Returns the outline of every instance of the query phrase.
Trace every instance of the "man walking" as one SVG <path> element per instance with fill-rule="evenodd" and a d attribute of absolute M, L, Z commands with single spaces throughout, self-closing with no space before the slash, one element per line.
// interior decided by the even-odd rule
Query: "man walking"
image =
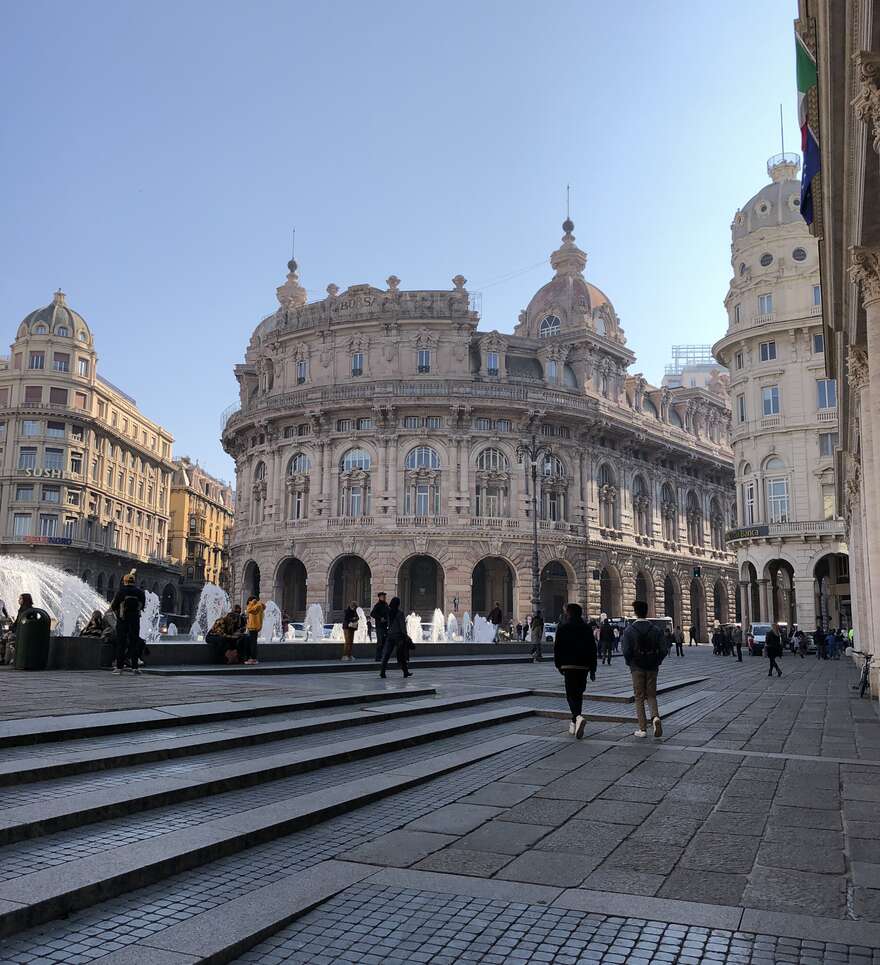
<path fill-rule="evenodd" d="M 742 662 L 742 653 L 743 635 L 741 626 L 737 625 L 733 627 L 733 644 L 735 649 L 738 662 Z"/>
<path fill-rule="evenodd" d="M 582 608 L 577 603 L 570 603 L 565 606 L 566 620 L 558 627 L 554 643 L 554 664 L 564 678 L 566 696 L 571 714 L 569 733 L 579 739 L 583 737 L 586 721 L 583 715 L 583 700 L 588 674 L 591 680 L 595 681 L 597 658 L 596 645 L 592 629 L 582 618 Z"/>
<path fill-rule="evenodd" d="M 381 591 L 377 593 L 377 601 L 370 613 L 370 616 L 373 621 L 376 631 L 376 643 L 375 658 L 376 662 L 381 662 L 383 655 L 388 629 L 388 605 L 386 599 L 386 591 Z"/>
<path fill-rule="evenodd" d="M 689 646 L 693 646 L 698 643 L 697 636 L 697 629 L 695 625 L 691 625 L 689 629 Z"/>
<path fill-rule="evenodd" d="M 768 672 L 768 676 L 772 676 L 774 668 L 780 678 L 782 676 L 782 672 L 776 661 L 777 657 L 781 658 L 783 653 L 782 639 L 779 624 L 774 622 L 771 628 L 767 633 L 765 639 L 765 649 L 770 662 Z"/>
<path fill-rule="evenodd" d="M 122 584 L 111 602 L 110 608 L 117 616 L 116 629 L 115 665 L 114 674 L 121 674 L 125 667 L 126 658 L 130 659 L 132 672 L 136 674 L 140 673 L 138 664 L 141 651 L 140 640 L 140 617 L 146 603 L 146 598 L 143 590 L 135 586 L 135 569 L 122 577 Z"/>
<path fill-rule="evenodd" d="M 676 656 L 683 657 L 684 635 L 680 626 L 676 626 L 673 636 L 674 636 Z"/>
<path fill-rule="evenodd" d="M 494 642 L 498 643 L 500 628 L 503 618 L 500 602 L 496 601 L 492 609 L 488 615 L 488 621 L 494 625 Z"/>
<path fill-rule="evenodd" d="M 602 613 L 600 617 L 599 642 L 603 664 L 611 664 L 615 640 L 614 632 L 614 628 L 606 614 Z"/>
<path fill-rule="evenodd" d="M 659 712 L 656 693 L 658 670 L 667 653 L 661 630 L 647 619 L 648 605 L 646 601 L 636 600 L 632 605 L 636 618 L 625 631 L 623 637 L 623 656 L 631 671 L 638 723 L 634 736 L 642 738 L 647 737 L 647 720 L 644 704 L 647 700 L 651 717 L 654 737 L 662 737 L 662 724 Z"/>
<path fill-rule="evenodd" d="M 541 610 L 537 610 L 531 619 L 530 630 L 532 647 L 529 653 L 534 662 L 539 662 L 543 659 L 542 648 L 544 633 L 544 622 Z"/>

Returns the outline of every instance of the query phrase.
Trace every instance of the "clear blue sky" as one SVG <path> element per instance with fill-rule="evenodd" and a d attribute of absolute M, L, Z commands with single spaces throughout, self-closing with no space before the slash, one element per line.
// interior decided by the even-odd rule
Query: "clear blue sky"
<path fill-rule="evenodd" d="M 177 454 L 189 453 L 210 470 L 231 479 L 233 463 L 219 448 L 219 413 L 238 396 L 232 372 L 257 321 L 275 307 L 295 224 L 302 283 L 319 298 L 327 284 L 381 283 L 394 272 L 406 288 L 443 288 L 458 271 L 483 292 L 483 327 L 509 331 L 534 290 L 551 276 L 547 265 L 498 284 L 487 284 L 543 260 L 560 240 L 566 182 L 570 182 L 577 241 L 588 253 L 587 276 L 611 297 L 645 376 L 658 381 L 673 343 L 712 342 L 726 327 L 722 302 L 729 279 L 729 227 L 734 211 L 766 182 L 765 160 L 780 149 L 778 106 L 784 104 L 786 149 L 798 149 L 792 0 L 667 0 L 584 0 L 415 3 L 192 0 L 180 3 L 33 0 L 5 6 L 0 41 L 0 86 L 6 93 L 0 117 L 0 259 L 0 346 L 12 341 L 18 321 L 61 286 L 95 332 L 101 373 L 134 395 L 145 413 L 173 431 Z"/>

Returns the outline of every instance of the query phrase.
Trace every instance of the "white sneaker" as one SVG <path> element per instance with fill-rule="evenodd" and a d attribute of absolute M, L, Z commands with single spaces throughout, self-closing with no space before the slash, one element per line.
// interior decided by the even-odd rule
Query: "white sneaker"
<path fill-rule="evenodd" d="M 111 672 L 115 675 L 120 675 L 122 671 L 118 668 L 114 667 Z"/>
<path fill-rule="evenodd" d="M 573 735 L 575 734 L 576 726 L 575 721 L 571 721 L 569 724 L 569 732 L 568 730 L 569 735 Z"/>
<path fill-rule="evenodd" d="M 581 715 L 577 717 L 575 729 L 575 735 L 577 739 L 582 739 L 585 729 L 586 721 L 585 716 Z"/>
<path fill-rule="evenodd" d="M 662 737 L 663 732 L 661 719 L 659 717 L 654 717 L 652 722 L 653 726 L 653 735 L 656 739 Z"/>
<path fill-rule="evenodd" d="M 646 731 L 640 730 L 636 730 L 633 736 L 640 738 L 645 738 L 647 735 Z"/>

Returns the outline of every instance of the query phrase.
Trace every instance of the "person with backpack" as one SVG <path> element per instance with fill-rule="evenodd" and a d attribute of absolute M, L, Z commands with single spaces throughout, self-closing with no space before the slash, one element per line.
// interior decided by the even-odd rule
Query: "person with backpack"
<path fill-rule="evenodd" d="M 765 639 L 765 650 L 770 662 L 768 672 L 768 676 L 772 676 L 774 668 L 780 678 L 782 676 L 782 672 L 776 661 L 777 657 L 781 658 L 783 653 L 782 635 L 778 623 L 773 623 L 772 627 L 767 633 Z"/>
<path fill-rule="evenodd" d="M 642 738 L 647 737 L 647 719 L 645 709 L 646 700 L 650 711 L 654 737 L 662 737 L 662 723 L 659 713 L 656 691 L 659 667 L 668 654 L 661 629 L 647 619 L 648 605 L 646 601 L 636 600 L 632 605 L 636 618 L 626 629 L 623 636 L 623 655 L 627 665 L 631 671 L 638 723 L 634 736 Z"/>
<path fill-rule="evenodd" d="M 414 645 L 406 630 L 405 618 L 401 608 L 401 600 L 397 597 L 392 597 L 388 607 L 388 628 L 379 677 L 385 679 L 387 666 L 392 652 L 396 652 L 397 662 L 405 678 L 412 676 L 408 669 L 409 654 Z"/>
<path fill-rule="evenodd" d="M 132 671 L 136 674 L 140 673 L 138 664 L 141 653 L 140 624 L 140 616 L 146 604 L 145 592 L 135 585 L 135 569 L 122 577 L 122 584 L 110 604 L 110 609 L 116 616 L 115 666 L 113 673 L 119 675 L 125 670 L 126 658 L 130 659 Z"/>
<path fill-rule="evenodd" d="M 580 740 L 583 736 L 586 720 L 583 714 L 583 699 L 588 675 L 595 682 L 597 661 L 597 650 L 592 628 L 583 619 L 581 606 L 575 603 L 570 603 L 565 606 L 566 620 L 558 627 L 554 643 L 554 662 L 557 669 L 564 677 L 566 696 L 571 714 L 570 733 Z"/>
<path fill-rule="evenodd" d="M 615 637 L 614 628 L 606 614 L 602 613 L 600 617 L 599 643 L 603 664 L 611 664 L 615 641 Z"/>

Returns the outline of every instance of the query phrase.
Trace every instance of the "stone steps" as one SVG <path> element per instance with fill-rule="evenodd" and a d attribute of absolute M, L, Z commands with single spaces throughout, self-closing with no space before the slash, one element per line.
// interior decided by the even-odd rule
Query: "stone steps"
<path fill-rule="evenodd" d="M 626 683 L 618 687 L 602 691 L 588 691 L 586 695 L 590 701 L 631 704 L 635 703 L 630 682 L 627 678 Z M 710 678 L 704 675 L 673 679 L 668 682 L 658 682 L 657 694 L 662 694 L 703 682 Z M 564 690 L 560 688 L 559 690 L 543 689 L 533 689 L 532 693 L 537 696 L 565 697 Z"/>
<path fill-rule="evenodd" d="M 326 673 L 376 672 L 377 665 L 374 660 L 365 659 L 348 662 L 334 661 L 262 662 L 255 666 L 235 665 L 190 665 L 145 667 L 142 672 L 149 675 L 166 676 L 234 676 L 287 675 Z M 488 654 L 476 656 L 413 657 L 410 662 L 411 669 L 424 669 L 466 666 L 490 666 L 510 664 L 529 664 L 533 662 L 529 655 L 509 654 L 494 655 Z M 389 674 L 397 674 L 396 663 L 389 664 Z"/>

